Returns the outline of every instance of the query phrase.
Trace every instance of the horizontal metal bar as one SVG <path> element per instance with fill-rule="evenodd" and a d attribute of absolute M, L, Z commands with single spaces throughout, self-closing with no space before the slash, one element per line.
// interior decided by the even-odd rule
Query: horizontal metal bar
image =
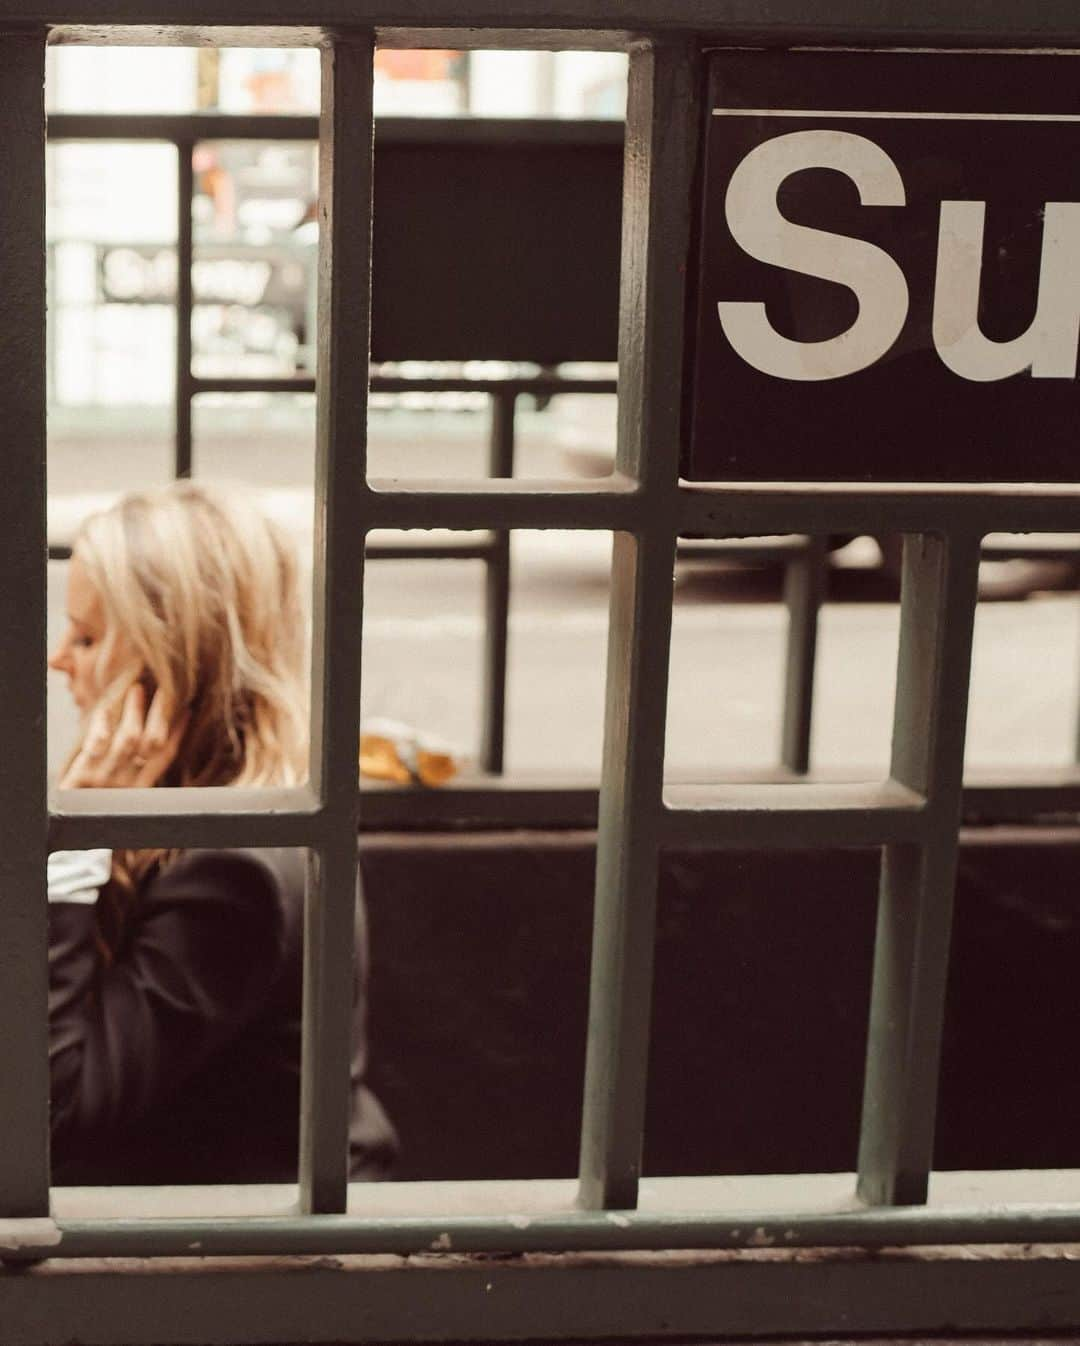
<path fill-rule="evenodd" d="M 810 549 L 812 538 L 799 534 L 782 534 L 784 535 L 715 538 L 679 538 L 675 555 L 680 560 L 734 559 L 749 564 L 758 564 L 792 560 L 805 556 Z"/>
<path fill-rule="evenodd" d="M 260 393 L 289 394 L 314 393 L 316 384 L 314 376 L 300 375 L 291 375 L 279 377 L 219 377 L 215 378 L 193 377 L 190 384 L 192 397 L 202 394 L 239 394 Z"/>
<path fill-rule="evenodd" d="M 1063 768 L 1031 769 L 970 769 L 965 774 L 962 796 L 962 812 L 966 820 L 996 823 L 1050 815 L 1080 815 L 1080 768 L 1072 766 Z"/>
<path fill-rule="evenodd" d="M 892 781 L 878 784 L 814 784 L 667 786 L 664 793 L 663 845 L 680 847 L 817 849 L 840 846 L 875 845 L 919 839 L 925 833 L 925 801 L 914 792 Z"/>
<path fill-rule="evenodd" d="M 212 29 L 169 20 L 148 26 L 145 16 L 122 22 L 64 21 L 51 29 L 51 41 L 69 45 L 154 45 L 234 47 L 290 47 L 322 45 L 326 30 L 310 25 L 310 14 L 291 23 L 285 19 L 268 24 L 262 14 L 252 25 L 230 20 L 212 24 Z M 620 27 L 603 29 L 591 24 L 566 28 L 540 27 L 493 28 L 470 23 L 463 27 L 431 27 L 428 18 L 414 16 L 408 24 L 380 25 L 375 29 L 378 47 L 415 49 L 606 50 L 626 50 L 635 37 Z M 340 9 L 325 21 L 334 27 L 367 22 L 367 16 Z M 439 21 L 457 23 L 455 19 Z"/>
<path fill-rule="evenodd" d="M 745 561 L 771 561 L 784 560 L 808 551 L 812 538 L 796 533 L 779 533 L 772 537 L 703 537 L 679 538 L 679 560 L 691 560 L 733 556 Z M 1059 560 L 1080 561 L 1080 532 L 1074 533 L 991 533 L 981 541 L 983 561 L 1032 560 Z"/>
<path fill-rule="evenodd" d="M 615 473 L 609 478 L 583 481 L 551 480 L 476 479 L 463 481 L 380 478 L 369 479 L 370 492 L 364 509 L 372 527 L 473 529 L 478 528 L 507 529 L 599 529 L 635 532 L 642 524 L 642 498 L 634 481 Z"/>
<path fill-rule="evenodd" d="M 452 535 L 435 541 L 425 541 L 423 534 L 404 533 L 396 540 L 374 541 L 369 534 L 365 549 L 365 555 L 368 560 L 486 560 L 494 554 L 496 544 L 492 536 L 476 539 L 470 532 L 457 536 Z"/>
<path fill-rule="evenodd" d="M 854 1213 L 865 1209 L 855 1196 L 855 1174 L 842 1172 L 642 1178 L 638 1210 L 644 1215 L 730 1216 L 751 1210 L 768 1219 L 829 1213 Z M 349 1186 L 346 1214 L 370 1220 L 460 1216 L 568 1217 L 580 1211 L 576 1179 L 487 1179 L 359 1183 Z M 195 1185 L 176 1187 L 54 1187 L 51 1193 L 53 1218 L 58 1221 L 155 1218 L 224 1219 L 293 1217 L 300 1213 L 296 1183 Z M 931 1174 L 929 1209 L 941 1214 L 960 1209 L 1031 1209 L 1053 1205 L 1080 1208 L 1080 1169 L 1044 1169 L 1036 1170 L 938 1170 Z M 394 844 L 405 847 L 411 843 L 399 837 Z"/>
<path fill-rule="evenodd" d="M 617 392 L 617 381 L 613 378 L 594 378 L 564 377 L 557 374 L 528 375 L 487 378 L 456 377 L 410 378 L 400 376 L 374 375 L 370 385 L 372 392 L 401 393 L 416 391 L 435 392 L 466 392 L 479 391 L 491 394 L 532 394 L 540 396 L 556 396 L 563 393 L 586 394 L 613 394 Z"/>
<path fill-rule="evenodd" d="M 995 533 L 982 539 L 981 549 L 983 559 L 996 560 L 1023 559 L 1080 561 L 1080 533 L 1043 533 L 1035 534 Z"/>
<path fill-rule="evenodd" d="M 408 40 L 415 42 L 424 29 L 446 30 L 438 39 L 452 45 L 511 46 L 524 40 L 520 30 L 531 30 L 557 48 L 573 43 L 574 31 L 585 31 L 591 43 L 603 42 L 603 34 L 676 33 L 698 34 L 726 44 L 773 42 L 924 45 L 1074 46 L 1080 39 L 1076 8 L 1065 0 L 1046 0 L 1036 8 L 1022 0 L 1001 0 L 990 9 L 974 8 L 965 0 L 911 0 L 901 7 L 879 6 L 870 12 L 861 0 L 834 0 L 818 5 L 809 0 L 778 0 L 764 8 L 754 0 L 636 0 L 602 10 L 591 0 L 562 0 L 555 13 L 545 0 L 520 0 L 511 7 L 498 0 L 387 0 L 358 7 L 352 0 L 324 0 L 318 11 L 320 22 L 330 26 L 363 23 L 375 26 L 379 42 L 404 37 L 383 30 L 408 30 Z M 91 26 L 93 40 L 138 41 L 137 32 L 124 31 L 131 25 L 163 25 L 144 29 L 143 42 L 186 44 L 217 39 L 217 35 L 194 31 L 206 25 L 221 26 L 230 41 L 253 46 L 299 39 L 289 32 L 289 25 L 304 25 L 303 42 L 315 41 L 310 4 L 303 0 L 275 5 L 273 23 L 267 23 L 267 7 L 258 0 L 191 0 L 182 8 L 183 26 L 178 26 L 178 6 L 162 2 L 156 7 L 133 0 L 53 0 L 0 0 L 0 24 L 33 22 Z M 63 32 L 65 41 L 78 35 Z"/>
<path fill-rule="evenodd" d="M 54 794 L 49 847 L 77 849 L 103 845 L 307 845 L 322 834 L 317 802 L 308 790 L 244 790 L 228 787 L 219 790 L 71 791 Z M 669 808 L 666 845 L 746 847 L 779 843 L 770 833 L 774 826 L 786 836 L 799 829 L 798 846 L 880 844 L 879 832 L 890 829 L 907 836 L 920 826 L 917 807 L 883 805 L 865 810 L 856 801 L 877 787 L 839 781 L 822 772 L 797 780 L 783 770 L 729 775 L 717 783 L 669 783 L 664 794 Z M 462 776 L 440 789 L 394 785 L 361 778 L 361 831 L 454 827 L 595 828 L 599 787 L 595 776 L 548 773 L 514 773 L 509 776 Z M 1021 774 L 971 772 L 964 791 L 964 818 L 973 823 L 1017 822 L 1047 816 L 1080 814 L 1080 770 L 1066 769 Z M 707 816 L 674 818 L 676 809 L 709 799 L 732 802 Z M 777 805 L 791 822 L 773 822 Z M 806 840 L 804 828 L 820 840 Z"/>
<path fill-rule="evenodd" d="M 952 1245 L 1080 1242 L 1080 1205 L 1056 1205 L 1024 1208 L 983 1207 L 942 1211 L 917 1207 L 876 1207 L 818 1213 L 747 1210 L 721 1214 L 627 1210 L 616 1213 L 581 1211 L 555 1215 L 516 1213 L 506 1215 L 373 1218 L 351 1215 L 214 1218 L 59 1219 L 48 1229 L 46 1220 L 5 1221 L 0 1229 L 0 1257 L 48 1258 L 304 1255 L 467 1253 L 611 1252 L 712 1249 L 839 1247 L 868 1249 L 909 1244 Z"/>
<path fill-rule="evenodd" d="M 509 776 L 486 776 L 459 780 L 437 789 L 395 786 L 362 779 L 361 829 L 367 831 L 390 829 L 437 827 L 518 827 L 595 828 L 597 818 L 598 790 L 597 780 L 574 782 L 565 778 L 515 775 Z"/>
<path fill-rule="evenodd" d="M 372 392 L 396 394 L 415 392 L 437 393 L 456 392 L 478 392 L 490 394 L 523 393 L 541 396 L 556 396 L 562 393 L 589 394 L 615 394 L 618 382 L 612 378 L 587 378 L 563 377 L 556 374 L 521 375 L 501 378 L 441 377 L 413 377 L 381 375 L 372 375 L 369 386 Z M 286 393 L 314 392 L 315 379 L 308 376 L 288 376 L 277 378 L 193 378 L 192 383 L 193 394 Z"/>
<path fill-rule="evenodd" d="M 441 539 L 437 542 L 425 541 L 422 534 L 415 537 L 404 533 L 398 541 L 367 541 L 365 552 L 367 560 L 485 560 L 493 554 L 494 542 L 489 539 L 478 540 L 468 534 Z M 50 561 L 65 561 L 71 558 L 72 548 L 68 545 L 50 544 L 47 555 Z"/>
<path fill-rule="evenodd" d="M 805 551 L 808 539 L 802 535 L 779 535 L 769 538 L 679 539 L 676 552 L 677 558 L 686 562 L 717 560 L 731 561 L 748 565 L 768 564 L 793 560 Z M 366 554 L 369 560 L 442 558 L 469 559 L 485 558 L 490 554 L 491 544 L 449 540 L 435 544 L 419 542 L 379 543 L 368 540 Z M 1037 542 L 1028 547 L 1021 543 L 983 548 L 983 559 L 996 560 L 1023 558 L 1036 559 L 1080 559 L 1080 535 L 1075 547 L 1070 549 L 1063 543 L 1053 547 L 1041 547 Z M 70 559 L 71 547 L 63 544 L 49 544 L 48 560 L 61 561 Z"/>
<path fill-rule="evenodd" d="M 249 140 L 314 141 L 318 140 L 318 117 L 313 116 L 263 114 L 257 115 L 236 115 L 207 112 L 193 112 L 189 114 L 166 114 L 50 113 L 47 120 L 48 141 L 93 141 L 104 140 L 126 142 L 161 141 L 183 146 L 206 140 Z"/>
<path fill-rule="evenodd" d="M 56 791 L 50 799 L 49 850 L 123 846 L 135 848 L 186 847 L 306 846 L 318 843 L 324 834 L 323 810 L 310 788 L 257 788 L 225 786 L 176 789 L 88 789 Z"/>
<path fill-rule="evenodd" d="M 1080 529 L 1080 487 L 1074 484 L 1033 483 L 983 484 L 953 483 L 927 484 L 846 482 L 842 483 L 763 483 L 728 485 L 700 484 L 683 486 L 679 533 L 709 537 L 744 536 L 749 534 L 814 533 L 894 534 L 912 532 L 947 533 L 958 528 L 966 532 L 1064 532 Z"/>
<path fill-rule="evenodd" d="M 180 114 L 50 113 L 47 126 L 50 141 L 66 140 L 165 141 L 180 145 L 209 140 L 258 140 L 317 141 L 319 128 L 317 115 L 237 114 L 197 112 Z M 382 117 L 375 121 L 375 144 L 438 145 L 619 145 L 623 140 L 623 123 L 618 119 L 483 118 Z"/>
<path fill-rule="evenodd" d="M 598 788 L 596 776 L 515 772 L 506 777 L 462 776 L 440 789 L 398 786 L 362 779 L 364 801 L 361 826 L 364 831 L 451 826 L 561 828 L 595 828 L 597 818 Z M 789 790 L 813 791 L 814 808 L 829 798 L 845 811 L 855 802 L 845 791 L 865 792 L 869 787 L 820 770 L 805 777 L 780 769 L 726 774 L 708 781 L 669 781 L 665 791 L 669 807 L 712 794 L 739 803 L 741 807 L 723 809 L 723 820 L 701 824 L 715 846 L 751 845 L 757 828 L 769 830 L 769 821 L 749 822 L 750 801 L 767 799 L 769 808 L 795 797 Z M 998 772 L 972 770 L 968 775 L 963 794 L 963 817 L 969 824 L 1014 822 L 1019 824 L 1042 817 L 1080 815 L 1080 768 L 1026 770 L 1017 775 L 1004 769 Z M 913 822 L 906 803 L 895 812 L 875 810 L 856 827 L 874 834 L 880 828 L 895 828 L 906 837 L 922 823 Z M 822 823 L 807 821 L 807 808 L 801 805 L 799 826 L 816 831 L 825 825 L 830 845 L 833 827 L 850 839 L 835 844 L 864 844 L 851 841 L 852 816 Z M 670 825 L 692 833 L 698 825 L 691 819 Z M 743 835 L 726 838 L 740 827 Z"/>

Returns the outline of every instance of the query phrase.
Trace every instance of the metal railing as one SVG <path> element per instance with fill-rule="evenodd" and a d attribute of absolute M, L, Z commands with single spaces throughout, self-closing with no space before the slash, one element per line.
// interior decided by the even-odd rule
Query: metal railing
<path fill-rule="evenodd" d="M 633 19 L 656 36 L 614 37 L 630 48 L 616 473 L 609 481 L 413 483 L 368 479 L 364 460 L 370 283 L 373 11 L 323 40 L 320 263 L 312 772 L 308 787 L 277 791 L 73 791 L 46 800 L 44 741 L 45 445 L 43 31 L 1 35 L 0 179 L 21 186 L 0 196 L 0 270 L 13 340 L 0 374 L 10 444 L 0 540 L 5 641 L 0 645 L 9 769 L 0 775 L 4 900 L 0 907 L 0 1068 L 10 1087 L 0 1097 L 0 1252 L 47 1265 L 0 1276 L 0 1342 L 243 1341 L 564 1338 L 1069 1327 L 1080 1323 L 1080 1287 L 1069 1254 L 1041 1245 L 1080 1241 L 1080 1182 L 1075 1174 L 933 1176 L 931 1162 L 980 542 L 986 531 L 1075 529 L 1080 496 L 1076 486 L 684 485 L 678 479 L 686 270 L 698 148 L 703 28 L 717 40 L 964 40 L 974 22 L 954 4 L 914 15 L 902 36 L 845 2 L 717 20 L 706 3 L 639 3 Z M 356 778 L 364 534 L 377 528 L 602 529 L 615 534 L 588 1040 L 578 1181 L 349 1187 L 346 1180 L 347 1032 L 357 823 L 366 808 Z M 294 1188 L 49 1192 L 43 878 L 48 847 L 304 845 L 312 856 L 306 916 L 299 1184 Z M 658 859 L 674 847 L 882 847 L 883 863 L 858 1172 L 768 1179 L 641 1179 Z M 665 788 L 663 762 L 674 559 L 679 536 L 906 534 L 892 768 L 886 781 Z M 532 42 L 596 44 L 598 35 L 557 31 L 538 7 L 429 0 L 413 16 L 446 29 L 466 24 L 529 27 Z M 1080 32 L 1058 4 L 1036 16 L 1004 5 L 980 31 L 999 43 Z M 597 26 L 594 5 L 565 0 L 557 23 Z M 212 0 L 200 0 L 185 19 L 227 18 Z M 253 0 L 233 0 L 231 22 L 254 16 Z M 403 0 L 388 20 L 404 29 L 415 6 Z M 321 11 L 337 21 L 357 16 L 340 2 Z M 468 39 L 521 42 L 514 32 Z M 62 17 L 90 19 L 73 0 Z M 283 4 L 281 23 L 305 19 Z"/>

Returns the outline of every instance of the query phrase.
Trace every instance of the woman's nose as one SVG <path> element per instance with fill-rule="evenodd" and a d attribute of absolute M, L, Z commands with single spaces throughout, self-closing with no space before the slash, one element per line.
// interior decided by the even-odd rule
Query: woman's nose
<path fill-rule="evenodd" d="M 51 669 L 62 672 L 70 672 L 70 654 L 66 642 L 62 642 L 57 648 L 48 655 L 47 666 Z"/>

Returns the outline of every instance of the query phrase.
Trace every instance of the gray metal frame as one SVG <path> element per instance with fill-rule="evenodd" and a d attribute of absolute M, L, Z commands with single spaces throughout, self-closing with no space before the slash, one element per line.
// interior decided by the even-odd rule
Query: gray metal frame
<path fill-rule="evenodd" d="M 253 1342 L 606 1337 L 1072 1327 L 1080 1325 L 1080 1282 L 1071 1253 L 1045 1244 L 1080 1241 L 1079 1176 L 1003 1174 L 928 1182 L 955 853 L 979 538 L 985 531 L 1076 528 L 1078 487 L 684 486 L 677 479 L 685 270 L 697 147 L 700 37 L 632 38 L 624 219 L 619 450 L 616 476 L 603 483 L 389 483 L 364 479 L 367 338 L 355 315 L 367 309 L 372 137 L 370 31 L 336 31 L 324 37 L 321 202 L 315 654 L 311 785 L 291 791 L 132 791 L 44 793 L 44 357 L 42 31 L 0 37 L 3 103 L 0 167 L 22 190 L 0 194 L 0 273 L 14 339 L 0 383 L 11 438 L 3 546 L 10 638 L 4 647 L 11 768 L 4 779 L 0 1005 L 6 1080 L 0 1172 L 0 1255 L 45 1263 L 0 1274 L 0 1342 Z M 608 529 L 615 535 L 590 1022 L 579 1182 L 347 1187 L 344 1168 L 350 913 L 362 801 L 355 776 L 364 534 L 376 527 Z M 297 1188 L 62 1192 L 48 1193 L 44 1021 L 45 826 L 50 846 L 286 843 L 310 848 L 300 1178 Z M 640 1180 L 657 856 L 674 843 L 705 846 L 880 845 L 885 849 L 857 1191 L 855 1175 L 751 1180 Z M 663 788 L 663 743 L 673 564 L 677 536 L 905 532 L 902 632 L 891 776 L 887 782 Z M 475 0 L 466 14 L 445 0 L 400 0 L 389 17 L 365 10 L 366 22 L 545 25 L 539 7 Z M 774 32 L 839 40 L 858 28 L 862 7 L 835 3 L 811 17 L 790 1 L 753 23 L 734 6 L 729 37 Z M 1003 4 L 982 30 L 998 41 L 1073 28 L 1062 5 L 1030 16 Z M 634 26 L 717 30 L 713 5 L 640 0 Z M 959 9 L 921 7 L 911 30 L 956 40 Z M 558 23 L 598 22 L 586 0 L 565 0 Z M 215 0 L 193 0 L 184 17 L 222 18 Z M 979 1257 L 920 1246 L 984 1244 Z M 233 21 L 255 10 L 251 0 L 230 0 Z M 323 15 L 359 17 L 338 0 Z M 71 1 L 59 19 L 91 18 Z M 554 29 L 530 40 L 562 45 Z"/>

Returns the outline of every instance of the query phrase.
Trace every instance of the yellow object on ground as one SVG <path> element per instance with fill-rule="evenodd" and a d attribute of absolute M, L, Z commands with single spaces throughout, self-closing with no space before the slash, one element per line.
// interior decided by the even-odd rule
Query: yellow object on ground
<path fill-rule="evenodd" d="M 402 784 L 420 784 L 430 787 L 442 786 L 460 770 L 460 756 L 449 745 L 402 722 L 382 718 L 362 721 L 361 726 L 359 761 L 360 773 L 367 777 Z"/>

